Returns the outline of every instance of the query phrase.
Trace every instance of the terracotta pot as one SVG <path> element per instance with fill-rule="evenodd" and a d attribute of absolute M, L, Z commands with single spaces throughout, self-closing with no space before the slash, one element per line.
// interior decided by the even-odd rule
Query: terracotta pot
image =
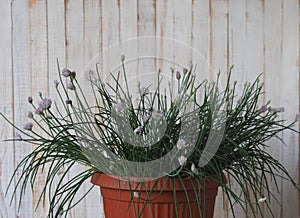
<path fill-rule="evenodd" d="M 199 188 L 197 181 L 189 178 L 183 179 L 183 181 L 187 194 L 186 193 L 179 179 L 175 178 L 176 196 L 177 200 L 176 205 L 174 200 L 173 181 L 172 179 L 161 178 L 157 180 L 157 185 L 150 196 L 150 199 L 146 205 L 140 218 L 176 218 L 176 206 L 178 213 L 178 218 L 189 218 L 187 217 L 198 218 L 202 217 L 207 218 L 213 218 L 215 200 L 219 183 L 209 177 L 204 184 L 204 180 L 201 185 L 203 187 L 205 183 L 205 193 L 201 187 L 201 217 L 200 214 L 199 209 L 194 190 L 195 187 Z M 156 180 L 146 181 L 141 187 L 141 183 L 135 182 L 130 182 L 130 187 L 128 181 L 104 174 L 97 173 L 92 176 L 91 182 L 101 187 L 101 194 L 103 198 L 105 218 L 130 218 L 137 217 L 134 212 L 135 210 L 137 215 L 142 210 L 147 194 L 145 190 L 150 191 Z M 135 191 L 134 193 L 130 192 L 130 188 Z M 188 202 L 190 202 L 190 208 L 189 210 Z M 189 215 L 191 210 L 192 216 Z"/>

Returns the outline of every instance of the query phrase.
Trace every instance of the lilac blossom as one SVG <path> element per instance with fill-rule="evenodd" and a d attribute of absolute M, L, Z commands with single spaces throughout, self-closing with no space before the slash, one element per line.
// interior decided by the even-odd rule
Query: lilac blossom
<path fill-rule="evenodd" d="M 24 131 L 25 130 L 27 130 L 31 131 L 33 126 L 34 125 L 30 122 L 29 122 L 27 123 L 23 126 Z"/>
<path fill-rule="evenodd" d="M 71 73 L 71 71 L 69 69 L 65 68 L 62 70 L 62 74 L 61 75 L 65 77 L 69 77 Z"/>

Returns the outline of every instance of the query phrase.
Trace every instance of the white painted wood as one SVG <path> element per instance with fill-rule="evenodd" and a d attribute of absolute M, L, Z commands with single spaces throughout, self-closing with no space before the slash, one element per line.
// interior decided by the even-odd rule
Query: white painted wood
<path fill-rule="evenodd" d="M 282 44 L 282 0 L 272 1 L 266 0 L 264 8 L 264 36 L 265 50 L 264 75 L 265 89 L 266 93 L 264 97 L 266 101 L 271 100 L 271 106 L 276 107 L 282 106 L 280 104 L 282 94 L 280 89 L 276 88 L 281 86 L 281 82 L 283 78 L 281 63 L 281 58 L 282 54 L 281 50 Z M 268 150 L 274 157 L 281 161 L 282 161 L 282 156 L 283 144 L 276 139 L 272 139 L 269 143 L 270 147 Z M 271 210 L 274 215 L 278 216 L 282 210 L 281 206 L 277 203 L 274 198 L 269 199 Z M 269 182 L 270 189 L 274 194 L 279 201 L 282 201 L 281 190 L 277 191 L 275 182 Z M 264 212 L 264 216 L 267 218 L 272 216 L 267 207 L 265 205 Z M 278 179 L 278 186 L 281 187 L 282 183 L 281 179 Z"/>
<path fill-rule="evenodd" d="M 156 35 L 155 21 L 155 17 L 156 1 L 138 1 L 137 8 L 138 12 L 137 13 L 138 17 L 137 24 L 137 34 L 139 38 L 138 43 L 138 55 L 139 59 L 138 64 L 138 79 L 142 87 L 146 87 L 150 86 L 150 92 L 154 92 L 155 90 L 157 78 L 155 77 L 157 71 L 156 60 L 155 55 L 156 57 L 156 40 L 154 36 Z M 133 84 L 134 87 L 138 84 Z"/>
<path fill-rule="evenodd" d="M 61 69 L 66 65 L 66 53 L 65 22 L 65 0 L 53 0 L 51 1 L 47 1 L 47 31 L 48 41 L 47 39 L 48 47 L 48 77 L 49 95 L 54 102 L 60 102 L 59 97 L 53 83 L 54 80 L 59 80 L 60 73 L 58 72 L 57 61 L 58 59 Z M 64 173 L 64 169 L 61 169 L 55 180 L 54 179 L 53 187 L 56 187 L 61 177 L 60 176 Z M 58 110 L 62 110 L 64 108 L 57 103 Z M 52 111 L 57 112 L 55 107 L 51 107 Z M 62 85 L 60 83 L 59 87 Z"/>
<path fill-rule="evenodd" d="M 120 65 L 121 55 L 119 48 L 120 33 L 119 12 L 119 1 L 115 0 L 110 1 L 102 1 L 102 48 L 103 52 L 102 54 L 103 68 L 102 70 L 103 80 L 110 83 L 111 79 L 109 77 L 110 72 L 115 68 L 118 70 L 118 66 Z M 113 72 L 116 73 L 116 71 Z"/>
<path fill-rule="evenodd" d="M 9 119 L 13 120 L 13 92 L 12 88 L 13 84 L 12 63 L 12 57 L 11 46 L 12 42 L 11 33 L 11 4 L 9 0 L 2 2 L 2 7 L 0 7 L 0 12 L 2 20 L 0 23 L 0 32 L 5 33 L 0 35 L 0 51 L 1 49 L 0 58 L 0 94 L 2 101 L 0 107 L 0 111 L 4 113 Z M 14 169 L 14 143 L 6 143 L 1 140 L 13 137 L 13 129 L 6 123 L 0 118 L 0 175 L 0 217 L 15 217 L 15 213 L 14 206 L 10 207 L 10 198 L 5 196 L 6 189 L 9 183 L 10 177 Z M 12 188 L 9 189 L 8 196 L 11 196 L 12 192 Z"/>
<path fill-rule="evenodd" d="M 173 13 L 174 19 L 174 28 L 173 37 L 175 41 L 174 52 L 174 60 L 175 64 L 174 68 L 175 70 L 179 70 L 181 71 L 183 66 L 187 68 L 192 60 L 192 47 L 191 49 L 192 43 L 192 0 L 187 0 L 185 1 L 175 1 L 174 4 L 174 15 Z"/>
<path fill-rule="evenodd" d="M 22 128 L 24 124 L 29 121 L 25 114 L 27 110 L 31 109 L 27 102 L 27 98 L 31 93 L 30 57 L 30 35 L 29 30 L 30 28 L 29 23 L 28 2 L 24 1 L 12 1 L 12 38 L 13 42 L 12 46 L 13 64 L 13 74 L 14 84 L 13 88 L 14 94 L 13 98 L 14 100 L 14 123 Z M 26 193 L 23 197 L 21 207 L 19 211 L 16 208 L 16 214 L 25 218 L 32 217 L 33 211 L 32 197 L 32 193 L 28 185 Z M 21 161 L 23 157 L 31 151 L 31 145 L 22 142 L 20 143 L 15 143 L 15 157 L 14 155 L 15 166 Z M 17 198 L 20 194 L 20 191 L 17 191 Z M 18 171 L 17 176 L 20 176 L 20 171 Z M 33 100 L 37 103 L 37 98 Z M 14 206 L 17 208 L 17 205 Z"/>
<path fill-rule="evenodd" d="M 95 63 L 93 60 L 98 56 L 102 49 L 102 33 L 101 20 L 102 16 L 101 7 L 101 2 L 97 0 L 93 0 L 89 1 L 83 1 L 84 15 L 84 24 L 83 22 L 84 30 L 84 59 L 83 57 L 84 62 L 83 64 L 95 70 Z M 103 217 L 103 207 L 101 199 L 101 196 L 99 192 L 99 188 L 95 186 L 86 198 L 84 208 L 85 212 L 84 217 Z M 89 94 L 92 90 L 90 89 L 89 82 L 85 79 L 80 78 L 80 82 L 83 82 L 84 86 L 83 87 L 87 97 L 96 105 L 93 96 Z M 88 179 L 85 185 L 87 190 L 93 186 Z M 86 78 L 88 76 L 85 71 L 83 76 L 82 74 L 81 77 Z M 102 67 L 102 62 L 99 62 L 100 70 Z M 96 58 L 97 61 L 100 61 L 99 58 Z"/>
<path fill-rule="evenodd" d="M 30 60 L 31 88 L 31 92 L 35 99 L 39 99 L 39 92 L 41 92 L 44 98 L 48 98 L 48 71 L 47 42 L 48 41 L 47 34 L 47 17 L 45 16 L 46 12 L 46 0 L 38 0 L 36 1 L 31 1 L 29 4 L 29 9 L 30 43 Z M 34 187 L 33 198 L 33 205 L 35 208 L 40 199 L 40 196 L 43 190 L 46 177 L 46 175 L 40 171 L 36 178 L 36 183 Z M 43 204 L 41 202 L 35 210 L 35 216 L 39 217 L 43 217 L 47 213 L 49 208 L 47 203 Z M 42 135 L 46 136 L 45 132 L 41 131 L 36 132 Z M 36 116 L 36 120 L 40 120 L 40 116 Z M 36 148 L 36 145 L 31 147 Z M 47 167 L 44 169 L 47 170 Z"/>
<path fill-rule="evenodd" d="M 240 81 L 252 81 L 260 73 L 264 72 L 263 76 L 267 92 L 261 103 L 271 98 L 273 106 L 285 106 L 286 112 L 281 117 L 292 121 L 299 108 L 299 0 L 289 0 L 264 1 L 256 0 L 214 0 L 210 1 L 200 0 L 175 1 L 167 0 L 142 0 L 84 1 L 46 0 L 12 1 L 7 0 L 1 4 L 0 12 L 1 16 L 0 29 L 2 33 L 8 33 L 0 35 L 0 88 L 1 102 L 0 109 L 18 125 L 22 126 L 27 120 L 25 113 L 30 107 L 26 102 L 28 96 L 32 93 L 37 103 L 37 90 L 55 97 L 55 91 L 52 84 L 58 75 L 56 69 L 56 57 L 60 62 L 62 67 L 66 66 L 77 71 L 79 76 L 85 65 L 97 52 L 123 40 L 138 36 L 152 36 L 169 37 L 183 42 L 200 52 L 215 70 L 225 72 L 231 64 L 235 65 L 233 79 Z M 136 55 L 150 54 L 163 57 L 183 59 L 182 64 L 188 65 L 189 59 L 198 64 L 197 76 L 215 78 L 215 74 L 195 52 L 189 51 L 179 44 L 157 39 L 137 42 L 130 45 L 123 43 L 106 52 L 100 67 L 104 79 L 113 68 L 119 69 L 121 53 L 125 53 L 127 60 Z M 20 213 L 16 212 L 16 205 L 14 201 L 12 207 L 8 206 L 9 198 L 2 197 L 13 169 L 20 160 L 31 150 L 31 146 L 23 143 L 4 143 L 0 141 L 0 214 L 5 217 L 14 217 L 19 214 L 19 217 L 43 217 L 45 209 L 41 207 L 34 213 L 34 207 L 40 187 L 34 189 L 33 194 L 28 188 Z M 295 179 L 299 178 L 299 139 L 293 134 L 284 132 L 283 136 L 288 145 L 286 148 L 275 140 L 269 143 L 273 145 L 269 151 L 281 160 Z M 299 193 L 288 184 L 280 180 L 281 191 L 276 194 L 283 206 L 272 202 L 271 207 L 276 217 L 299 217 Z M 70 213 L 68 217 L 101 217 L 102 211 L 99 207 L 99 189 L 95 188 L 94 192 Z M 131 77 L 146 72 L 156 71 L 158 67 L 168 74 L 170 63 L 165 60 L 144 59 L 137 67 L 137 61 L 129 62 L 128 71 Z M 222 200 L 222 194 L 220 191 L 216 204 L 215 217 L 233 217 L 228 210 L 228 202 Z M 14 136 L 13 130 L 0 121 L 0 139 Z M 246 217 L 239 208 L 235 217 Z M 264 205 L 264 217 L 270 217 Z M 149 77 L 147 82 L 155 82 L 154 77 Z M 87 182 L 85 190 L 91 185 Z M 272 189 L 276 187 L 271 183 Z"/>
<path fill-rule="evenodd" d="M 263 30 L 263 24 L 264 26 L 263 15 L 264 5 L 262 1 L 258 0 L 255 0 L 250 3 L 248 0 L 246 3 L 246 29 L 245 48 L 246 52 L 245 53 L 244 59 L 245 81 L 253 82 L 259 74 L 263 73 L 264 69 L 264 53 Z M 250 196 L 251 202 L 255 202 L 254 196 Z M 247 205 L 248 212 L 250 211 L 250 205 Z M 253 217 L 250 212 L 247 213 L 250 213 L 250 217 Z M 256 210 L 257 215 L 259 210 Z"/>
<path fill-rule="evenodd" d="M 209 55 L 210 49 L 210 2 L 203 0 L 198 1 L 193 1 L 192 10 L 192 32 L 191 30 L 192 38 L 192 48 L 194 49 L 192 55 L 192 61 L 196 68 L 197 78 L 198 80 L 202 81 L 205 79 L 209 79 L 210 69 L 210 53 Z"/>
<path fill-rule="evenodd" d="M 295 113 L 299 112 L 299 45 L 299 1 L 292 0 L 290 1 L 283 1 L 282 22 L 283 22 L 282 37 L 282 52 L 281 59 L 282 69 L 281 73 L 283 78 L 280 85 L 282 93 L 281 104 L 286 107 L 286 112 L 283 117 L 289 122 L 294 121 Z M 289 132 L 283 132 L 283 138 L 288 146 L 283 148 L 283 164 L 290 173 L 293 178 L 297 181 L 299 181 L 299 135 Z M 299 217 L 299 193 L 289 184 L 283 180 L 282 187 L 282 217 Z M 299 131 L 299 124 L 295 126 Z"/>
<path fill-rule="evenodd" d="M 66 67 L 73 70 L 77 73 L 76 77 L 80 77 L 84 68 L 84 15 L 83 0 L 77 1 L 66 1 L 65 5 L 66 23 L 66 43 L 67 41 L 66 50 Z M 87 199 L 83 199 L 77 206 L 71 210 L 69 214 L 71 218 L 80 217 L 85 217 L 86 211 L 86 203 Z M 72 178 L 74 174 L 75 175 L 84 170 L 84 167 L 78 164 L 69 172 L 68 178 Z M 74 203 L 78 202 L 76 199 L 80 199 L 82 195 L 86 193 L 87 187 L 84 183 L 77 193 L 77 197 L 73 202 Z M 70 98 L 74 97 L 72 91 L 69 91 Z"/>
<path fill-rule="evenodd" d="M 157 64 L 157 68 L 161 69 L 162 74 L 166 73 L 166 74 L 170 73 L 170 67 L 174 67 L 173 61 L 174 57 L 174 42 L 173 38 L 174 34 L 174 6 L 173 1 L 169 0 L 163 1 L 156 1 L 156 24 L 155 22 L 157 39 L 156 42 L 157 46 L 156 51 L 158 57 Z"/>
<path fill-rule="evenodd" d="M 119 10 L 120 18 L 120 24 L 119 22 L 120 27 L 119 31 L 120 35 L 120 53 L 125 56 L 125 60 L 126 64 L 125 65 L 127 78 L 128 80 L 131 93 L 135 95 L 138 93 L 138 89 L 136 85 L 138 81 L 138 40 L 137 38 L 138 34 L 138 11 L 137 7 L 139 2 L 135 0 L 126 0 L 124 1 L 120 1 L 120 6 Z M 121 74 L 121 80 L 123 84 L 123 74 Z M 120 68 L 121 72 L 123 72 L 121 66 Z M 118 60 L 121 64 L 120 58 Z"/>
<path fill-rule="evenodd" d="M 234 65 L 234 67 L 231 80 L 234 81 L 234 80 L 238 81 L 237 86 L 237 91 L 240 95 L 242 90 L 245 82 L 246 73 L 244 69 L 244 61 L 246 50 L 245 42 L 246 28 L 246 1 L 244 0 L 237 1 L 231 0 L 229 3 L 229 19 L 228 38 L 229 54 L 228 52 L 229 57 L 228 62 L 229 65 Z M 232 197 L 232 203 L 234 204 L 233 209 L 228 199 L 228 217 L 247 217 L 242 207 L 239 203 L 235 202 Z M 230 182 L 231 188 L 239 195 L 241 192 L 241 188 L 231 177 Z M 244 208 L 246 206 L 243 204 Z M 241 199 L 244 200 L 244 198 Z"/>
<path fill-rule="evenodd" d="M 211 70 L 210 75 L 210 79 L 216 79 L 216 74 L 220 71 L 224 73 L 221 76 L 221 84 L 224 88 L 225 77 L 226 79 L 226 75 L 225 73 L 228 67 L 227 65 L 228 35 L 228 2 L 224 0 L 220 1 L 214 1 L 210 2 L 210 60 Z M 227 212 L 228 208 L 228 203 L 226 197 L 224 199 L 220 188 L 218 194 L 217 201 L 216 199 L 215 217 L 229 217 Z M 223 210 L 220 209 L 223 208 Z"/>

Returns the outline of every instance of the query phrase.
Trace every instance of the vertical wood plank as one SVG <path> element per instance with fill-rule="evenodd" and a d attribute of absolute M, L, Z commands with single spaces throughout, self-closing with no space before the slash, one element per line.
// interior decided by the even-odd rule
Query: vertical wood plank
<path fill-rule="evenodd" d="M 103 62 L 103 80 L 109 82 L 108 76 L 112 69 L 120 64 L 121 54 L 118 46 L 112 46 L 120 42 L 120 14 L 119 8 L 120 6 L 118 0 L 107 1 L 103 0 L 102 3 L 102 27 L 103 29 L 102 34 L 103 56 L 102 60 Z"/>
<path fill-rule="evenodd" d="M 137 32 L 138 28 L 138 8 L 137 10 L 138 0 L 125 0 L 120 2 L 120 9 L 119 7 L 120 15 L 120 53 L 125 55 L 126 69 L 126 73 L 129 84 L 130 90 L 135 95 L 138 91 L 136 85 L 138 81 L 138 46 Z M 121 63 L 119 56 L 118 59 Z M 123 78 L 122 74 L 120 78 Z"/>
<path fill-rule="evenodd" d="M 216 74 L 219 70 L 224 73 L 221 76 L 221 83 L 224 89 L 225 82 L 224 78 L 226 77 L 225 73 L 228 67 L 227 61 L 228 53 L 228 0 L 217 0 L 210 2 L 210 53 L 209 52 L 210 58 L 210 65 L 211 67 L 210 78 L 214 80 L 216 78 Z M 218 194 L 216 201 L 216 206 L 214 216 L 217 217 L 228 217 L 228 203 L 226 197 L 224 199 L 221 189 L 219 189 Z M 219 209 L 223 207 L 223 210 Z"/>
<path fill-rule="evenodd" d="M 170 64 L 168 62 L 173 60 L 174 56 L 174 48 L 172 43 L 170 42 L 173 40 L 174 32 L 174 6 L 173 1 L 167 0 L 163 0 L 165 1 L 156 1 L 156 18 L 155 16 L 156 24 L 156 36 L 160 38 L 156 41 L 157 47 L 157 54 L 159 58 L 159 60 L 157 60 L 157 65 L 162 71 L 163 72 L 169 72 Z"/>
<path fill-rule="evenodd" d="M 228 66 L 227 61 L 228 39 L 228 0 L 216 0 L 210 2 L 210 59 L 210 64 L 214 71 L 210 74 L 214 74 L 220 70 L 222 72 L 226 72 Z"/>
<path fill-rule="evenodd" d="M 2 19 L 0 23 L 0 32 L 5 34 L 0 34 L 0 51 L 1 49 L 0 58 L 0 94 L 2 101 L 0 107 L 0 111 L 11 120 L 13 120 L 13 91 L 12 56 L 12 40 L 11 36 L 12 36 L 11 30 L 12 26 L 11 17 L 11 3 L 9 0 L 2 2 L 0 9 L 0 13 Z M 1 119 L 0 124 L 0 191 L 0 217 L 15 217 L 15 213 L 14 204 L 10 207 L 10 197 L 12 193 L 12 189 L 11 187 L 8 193 L 8 197 L 5 198 L 5 192 L 7 187 L 9 183 L 10 178 L 14 169 L 14 147 L 13 143 L 6 143 L 2 140 L 13 137 L 13 128 Z"/>
<path fill-rule="evenodd" d="M 137 26 L 138 24 L 137 34 L 139 38 L 138 43 L 138 55 L 139 59 L 138 64 L 138 75 L 139 75 L 138 79 L 141 84 L 141 87 L 147 87 L 152 84 L 151 88 L 156 86 L 156 77 L 153 76 L 153 73 L 157 71 L 156 66 L 156 41 L 154 37 L 152 37 L 156 35 L 156 24 L 155 20 L 156 6 L 155 7 L 156 1 L 154 0 L 148 1 L 138 1 L 137 9 L 138 11 L 137 16 L 138 14 Z M 151 38 L 144 38 L 149 37 Z M 149 90 L 152 91 L 154 90 Z"/>
<path fill-rule="evenodd" d="M 101 20 L 102 16 L 101 9 L 101 1 L 97 0 L 93 0 L 89 1 L 83 1 L 84 15 L 84 43 L 84 65 L 90 69 L 95 69 L 95 65 L 94 58 L 97 57 L 102 50 L 102 27 Z M 103 217 L 102 203 L 101 198 L 98 187 L 95 186 L 91 192 L 87 196 L 85 202 L 85 217 Z M 95 103 L 92 95 L 89 95 L 91 89 L 89 83 L 86 79 L 88 75 L 84 70 L 82 73 L 80 82 L 82 82 L 86 96 L 89 100 Z M 92 186 L 91 181 L 86 181 L 86 190 L 89 190 Z M 102 62 L 97 58 L 95 60 L 99 61 L 99 68 L 102 69 Z"/>
<path fill-rule="evenodd" d="M 13 66 L 14 100 L 14 123 L 17 125 L 22 127 L 25 123 L 29 121 L 25 116 L 27 110 L 31 109 L 26 102 L 27 98 L 31 93 L 31 89 L 30 62 L 30 44 L 29 21 L 28 7 L 29 5 L 27 1 L 12 1 L 12 34 L 13 46 L 12 50 L 13 60 Z M 29 186 L 25 195 L 23 195 L 20 211 L 16 211 L 17 215 L 27 218 L 32 217 L 33 212 L 32 195 Z M 20 142 L 22 143 L 15 143 L 15 154 L 14 158 L 15 162 L 15 166 L 21 161 L 23 157 L 31 151 L 31 146 L 27 144 Z M 17 191 L 17 199 L 20 195 L 20 188 Z M 20 176 L 20 170 L 17 174 L 17 176 Z M 35 103 L 38 99 L 34 99 Z"/>
<path fill-rule="evenodd" d="M 175 40 L 173 39 L 174 33 L 174 1 L 170 0 L 166 0 L 162 1 L 156 1 L 156 37 L 157 35 L 156 45 L 157 65 L 157 70 L 159 69 L 161 70 L 161 74 L 163 78 L 161 85 L 162 89 L 165 88 L 168 90 L 168 83 L 170 76 L 170 67 L 175 67 L 174 62 L 174 54 Z"/>
<path fill-rule="evenodd" d="M 274 1 L 266 0 L 264 8 L 264 32 L 265 54 L 265 60 L 264 64 L 265 68 L 264 78 L 265 84 L 265 92 L 266 90 L 265 99 L 266 101 L 270 100 L 273 107 L 281 106 L 280 103 L 281 90 L 277 88 L 282 86 L 281 81 L 283 78 L 281 64 L 281 60 L 282 52 L 281 54 L 282 42 L 282 1 L 280 0 Z M 267 143 L 271 146 L 268 150 L 274 157 L 282 162 L 282 154 L 283 144 L 276 139 L 272 139 Z M 275 199 L 272 198 L 268 200 L 272 212 L 275 216 L 281 214 L 281 206 L 277 203 Z M 269 181 L 270 189 L 278 201 L 282 202 L 281 189 L 279 193 L 276 187 L 276 185 L 269 176 Z M 273 216 L 265 205 L 264 212 L 264 216 L 267 218 Z M 280 189 L 282 183 L 281 179 L 278 178 L 278 185 Z"/>
<path fill-rule="evenodd" d="M 262 0 L 256 0 L 252 1 L 246 0 L 246 29 L 245 48 L 246 50 L 244 58 L 245 79 L 248 82 L 253 82 L 258 75 L 264 71 L 264 50 L 263 31 L 263 27 L 264 23 L 263 19 L 263 15 L 264 5 Z M 248 204 L 247 207 L 250 218 L 252 213 L 250 207 L 254 204 Z M 255 201 L 254 196 L 250 195 L 251 201 Z M 259 212 L 257 206 L 255 213 L 258 214 Z M 247 188 L 251 190 L 250 187 Z"/>
<path fill-rule="evenodd" d="M 174 4 L 174 34 L 173 36 L 175 41 L 174 54 L 174 60 L 176 65 L 175 68 L 177 70 L 183 70 L 181 69 L 183 68 L 178 66 L 182 65 L 187 68 L 189 64 L 192 60 L 192 20 L 192 0 L 188 0 L 186 1 L 175 1 Z M 182 43 L 186 44 L 184 45 L 180 44 Z M 176 68 L 178 67 L 179 69 Z"/>
<path fill-rule="evenodd" d="M 193 63 L 196 67 L 197 77 L 200 80 L 209 79 L 210 67 L 210 56 L 209 54 L 210 48 L 210 5 L 209 1 L 201 0 L 199 1 L 193 1 L 192 10 L 192 45 L 194 50 L 192 56 Z"/>
<path fill-rule="evenodd" d="M 59 102 L 59 96 L 55 90 L 53 80 L 59 80 L 59 74 L 57 66 L 57 59 L 61 67 L 66 66 L 66 49 L 65 26 L 65 0 L 52 0 L 47 2 L 47 20 L 48 52 L 48 76 L 49 96 L 52 98 L 53 102 Z M 61 169 L 59 173 L 54 180 L 53 187 L 56 187 L 60 179 L 60 175 L 64 174 L 64 169 Z M 57 104 L 58 110 L 62 110 L 62 106 L 60 104 Z M 53 106 L 52 110 L 56 112 L 56 110 Z"/>
<path fill-rule="evenodd" d="M 30 43 L 30 59 L 31 87 L 31 92 L 35 99 L 39 99 L 39 92 L 42 93 L 44 98 L 48 98 L 48 71 L 47 42 L 47 17 L 45 16 L 46 12 L 46 0 L 37 0 L 39 1 L 29 2 L 29 9 Z M 37 175 L 33 193 L 33 206 L 35 207 L 39 201 L 45 182 L 45 174 L 41 172 Z M 48 204 L 43 204 L 41 202 L 34 212 L 35 216 L 40 217 L 44 216 L 48 211 Z M 36 131 L 40 134 L 44 135 L 45 133 L 41 131 Z M 38 121 L 41 117 L 36 117 Z M 44 169 L 47 170 L 47 167 Z"/>
<path fill-rule="evenodd" d="M 66 50 L 66 67 L 67 67 L 76 71 L 78 78 L 82 74 L 84 66 L 84 36 L 83 29 L 84 31 L 83 24 L 83 10 L 84 12 L 83 4 L 82 0 L 77 1 L 71 0 L 69 1 L 65 1 L 66 26 L 66 43 L 67 41 Z M 84 198 L 77 206 L 70 211 L 70 217 L 85 217 L 86 209 L 86 199 Z M 73 167 L 68 176 L 69 180 L 75 175 L 76 175 L 85 168 L 79 164 Z M 72 203 L 76 203 L 76 199 L 79 199 L 80 199 L 87 189 L 86 184 L 82 184 L 81 188 L 76 194 L 76 198 Z"/>
<path fill-rule="evenodd" d="M 232 81 L 238 81 L 237 86 L 237 91 L 240 93 L 243 88 L 243 84 L 247 81 L 245 81 L 246 74 L 244 67 L 244 58 L 246 51 L 245 47 L 246 21 L 246 1 L 244 0 L 237 1 L 229 0 L 229 19 L 228 40 L 229 52 L 228 61 L 229 65 L 234 65 L 232 76 Z M 245 212 L 240 204 L 235 202 L 233 198 L 231 200 L 234 205 L 232 209 L 230 203 L 228 203 L 229 211 L 228 217 L 247 217 Z M 241 189 L 239 185 L 233 179 L 229 177 L 230 181 L 231 188 L 239 197 L 239 193 L 241 193 Z M 242 200 L 245 199 L 241 196 Z M 243 204 L 244 208 L 246 206 Z"/>
<path fill-rule="evenodd" d="M 282 73 L 285 77 L 281 81 L 282 103 L 286 108 L 286 112 L 283 117 L 289 122 L 293 121 L 295 117 L 295 113 L 299 111 L 299 37 L 299 1 L 295 0 L 290 1 L 283 1 L 283 18 L 282 41 L 282 58 L 281 62 L 282 66 Z M 288 146 L 283 147 L 283 164 L 294 179 L 298 182 L 299 174 L 299 152 L 299 137 L 297 134 L 290 132 L 283 132 L 283 138 Z M 283 180 L 282 189 L 282 210 L 281 217 L 299 217 L 299 193 L 288 182 Z"/>

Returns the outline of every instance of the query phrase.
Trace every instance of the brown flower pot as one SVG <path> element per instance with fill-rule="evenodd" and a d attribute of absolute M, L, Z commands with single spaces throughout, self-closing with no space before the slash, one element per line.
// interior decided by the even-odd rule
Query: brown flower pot
<path fill-rule="evenodd" d="M 199 185 L 195 179 L 186 178 L 182 180 L 186 189 L 183 188 L 182 184 L 177 177 L 175 180 L 163 178 L 157 179 L 157 185 L 150 196 L 150 199 L 144 208 L 141 218 L 176 218 L 176 206 L 178 213 L 178 218 L 185 218 L 189 217 L 198 218 L 213 218 L 215 200 L 219 183 L 214 180 L 209 178 L 201 183 L 201 199 L 199 203 L 196 199 L 194 188 L 200 189 Z M 146 181 L 141 187 L 141 183 L 135 182 L 130 182 L 130 187 L 128 181 L 104 174 L 97 173 L 92 176 L 91 182 L 101 187 L 101 194 L 103 198 L 105 218 L 132 218 L 137 216 L 142 209 L 146 198 L 148 193 L 144 190 L 150 191 L 156 180 Z M 175 202 L 174 197 L 173 184 L 175 182 L 177 203 Z M 201 211 L 200 213 L 198 204 L 201 204 Z M 205 191 L 202 189 L 205 185 Z M 136 192 L 130 192 L 130 189 Z M 192 216 L 190 216 L 190 211 L 192 212 Z"/>

